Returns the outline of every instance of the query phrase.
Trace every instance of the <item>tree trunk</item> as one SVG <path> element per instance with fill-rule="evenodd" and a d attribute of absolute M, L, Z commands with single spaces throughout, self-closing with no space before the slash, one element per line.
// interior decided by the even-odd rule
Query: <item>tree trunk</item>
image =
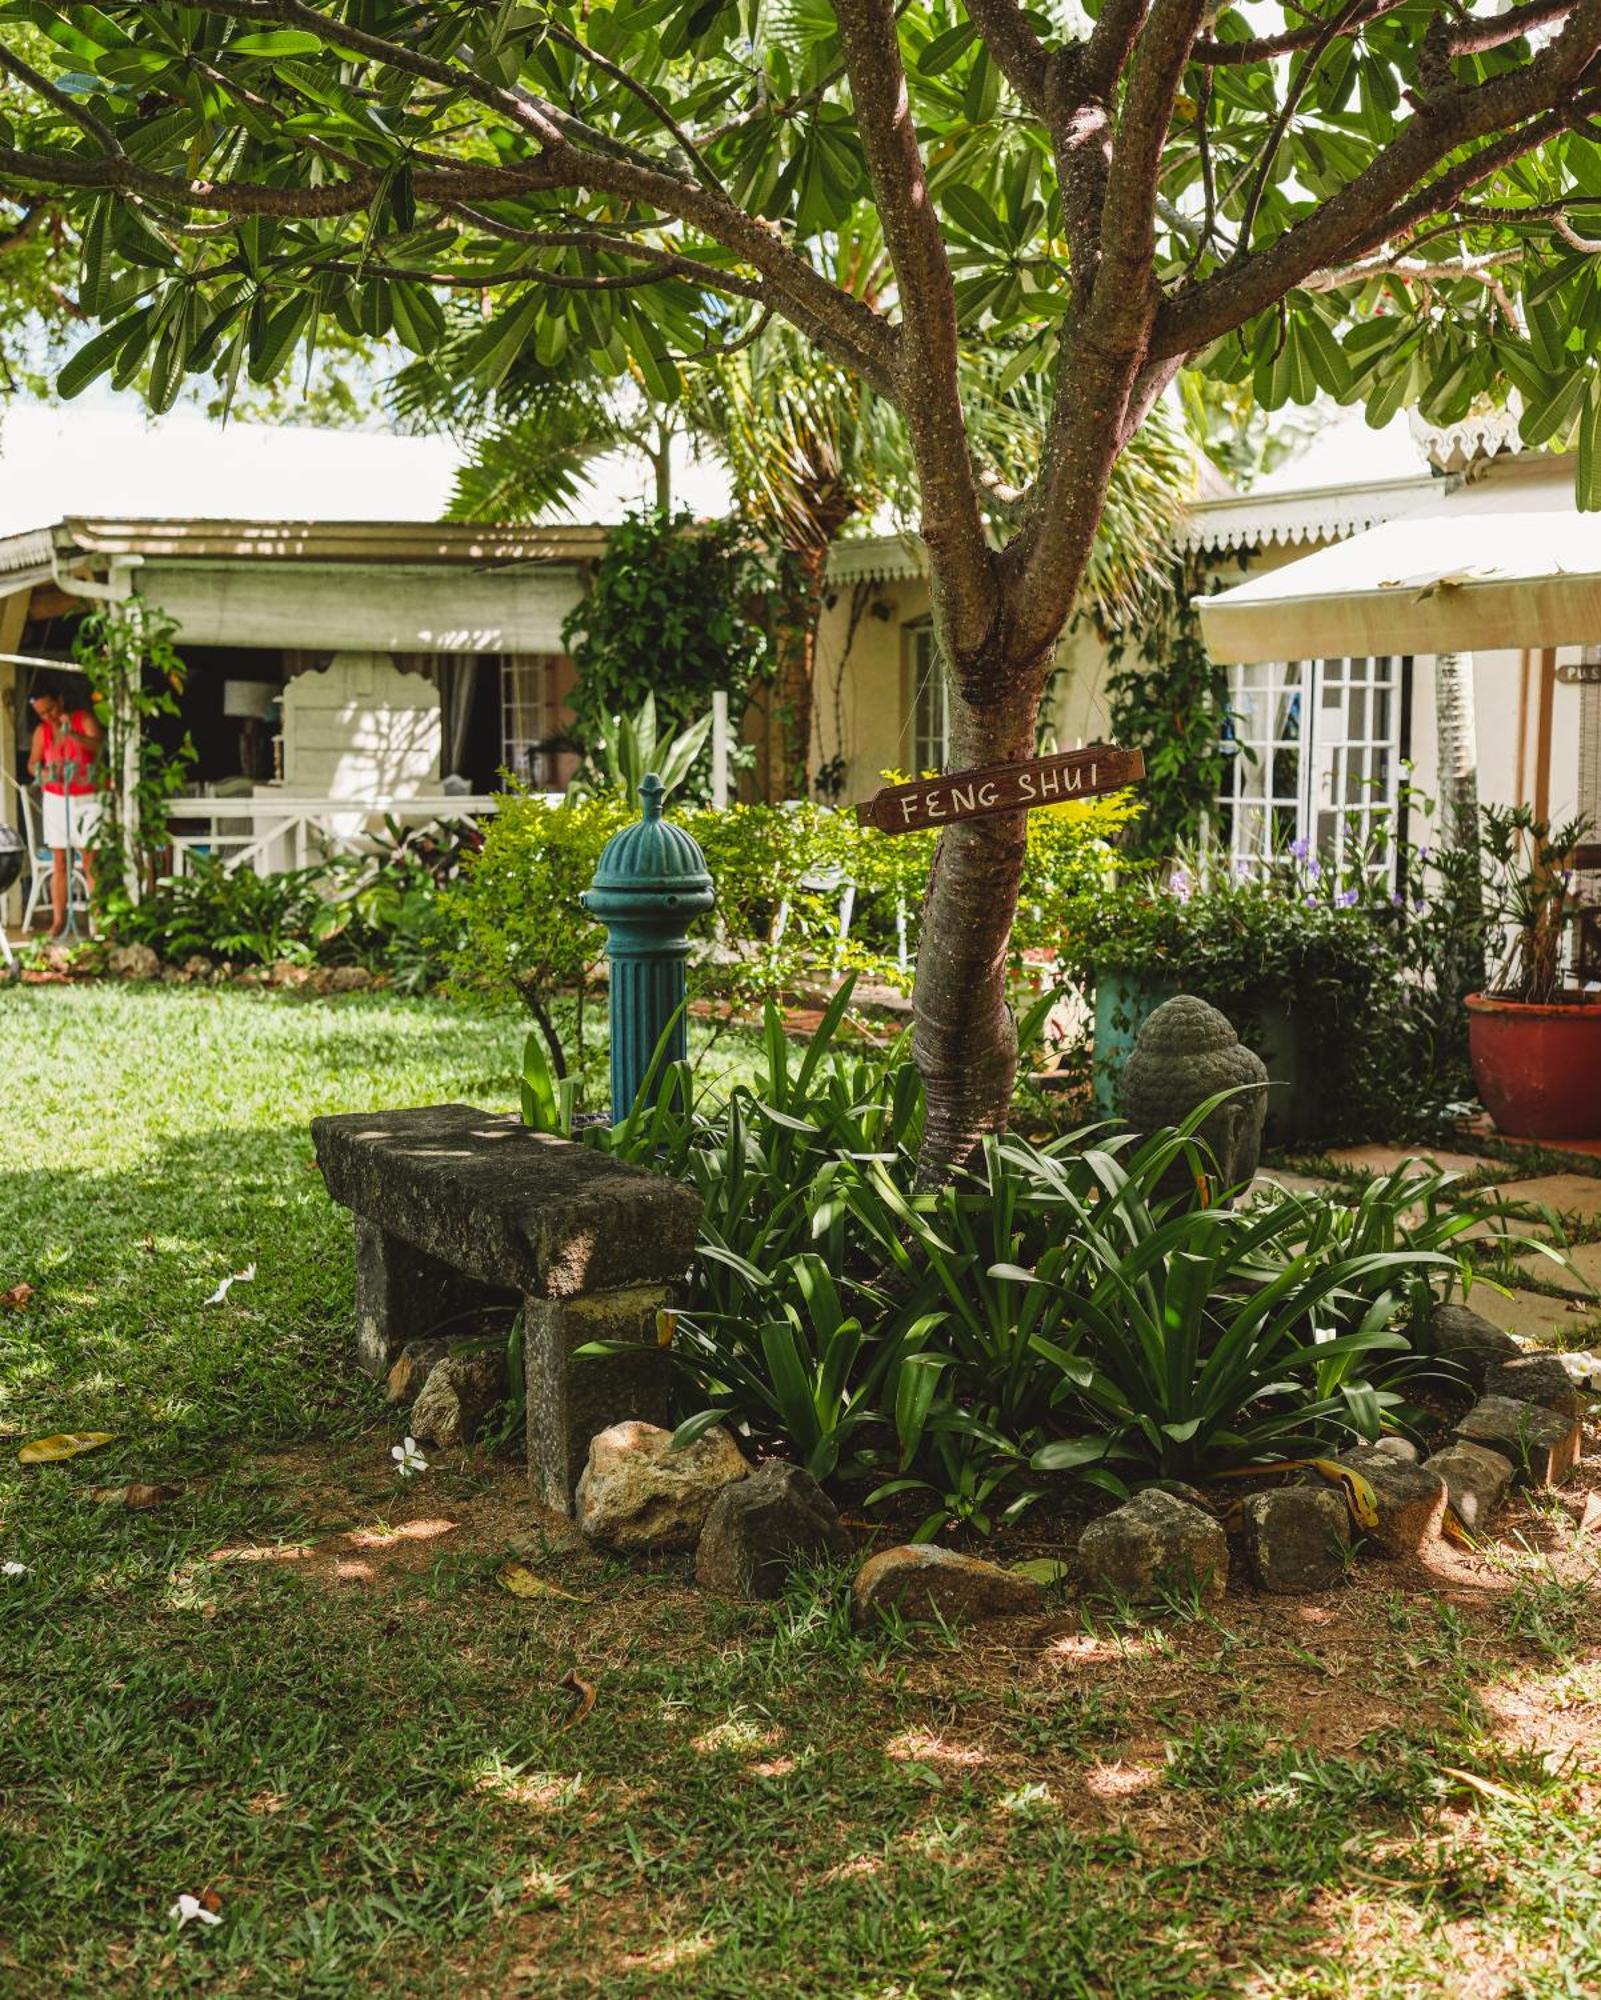
<path fill-rule="evenodd" d="M 809 796 L 813 723 L 814 684 L 818 630 L 829 545 L 823 542 L 785 551 L 792 582 L 778 630 L 779 654 L 775 705 L 781 734 L 781 767 L 774 790 L 781 797 Z"/>
<path fill-rule="evenodd" d="M 1017 1065 L 1016 1027 L 1006 992 L 1009 949 L 1026 848 L 1026 814 L 1019 812 L 952 825 L 941 835 L 925 901 L 914 992 L 914 1054 L 925 1083 L 927 1118 L 919 1168 L 920 1185 L 933 1185 L 970 1156 L 983 1137 L 1006 1125 Z M 952 769 L 1023 760 L 1032 757 L 1042 678 L 1036 671 L 1020 677 L 1015 668 L 1003 670 L 1010 691 L 974 706 L 952 685 Z M 967 674 L 968 686 L 996 685 L 979 665 Z"/>

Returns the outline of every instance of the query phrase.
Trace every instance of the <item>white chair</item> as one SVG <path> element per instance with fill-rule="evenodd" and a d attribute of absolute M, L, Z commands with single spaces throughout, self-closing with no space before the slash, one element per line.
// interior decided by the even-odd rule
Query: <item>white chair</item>
<path fill-rule="evenodd" d="M 17 797 L 21 814 L 23 834 L 30 858 L 30 873 L 22 920 L 23 932 L 31 930 L 35 913 L 41 903 L 47 903 L 53 860 L 52 850 L 43 842 L 40 811 L 31 788 L 22 786 L 10 773 L 5 773 L 7 780 Z M 70 894 L 71 907 L 86 914 L 90 907 L 88 887 L 76 850 L 73 855 Z"/>

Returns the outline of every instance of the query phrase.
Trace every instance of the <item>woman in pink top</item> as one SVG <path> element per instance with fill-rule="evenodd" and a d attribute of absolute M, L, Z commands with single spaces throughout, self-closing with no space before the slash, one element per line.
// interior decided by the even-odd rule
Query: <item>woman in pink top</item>
<path fill-rule="evenodd" d="M 80 858 L 87 886 L 92 890 L 96 838 L 100 806 L 93 770 L 103 735 L 101 726 L 87 709 L 68 710 L 57 694 L 44 692 L 30 699 L 37 721 L 30 748 L 29 772 L 40 780 L 43 794 L 44 842 L 52 850 L 52 937 L 60 937 L 66 924 L 69 891 L 67 853 L 69 846 Z"/>

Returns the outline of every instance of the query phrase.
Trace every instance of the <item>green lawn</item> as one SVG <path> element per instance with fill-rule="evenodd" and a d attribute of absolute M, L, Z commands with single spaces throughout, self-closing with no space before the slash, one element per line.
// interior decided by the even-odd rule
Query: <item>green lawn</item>
<path fill-rule="evenodd" d="M 28 1568 L 0 1585 L 0 1995 L 791 1995 L 927 2000 L 942 1996 L 1582 1996 L 1601 1984 L 1601 1644 L 1592 1543 L 1555 1504 L 1514 1512 L 1494 1548 L 1427 1573 L 1365 1563 L 1348 1589 L 1312 1605 L 1231 1596 L 1216 1618 L 1141 1624 L 1059 1613 L 963 1639 L 849 1634 L 836 1578 L 805 1580 L 782 1607 L 718 1608 L 689 1589 L 686 1565 L 604 1564 L 533 1514 L 513 1461 L 460 1457 L 401 1488 L 388 1454 L 399 1428 L 349 1364 L 350 1233 L 314 1175 L 305 1125 L 314 1113 L 446 1098 L 509 1105 L 520 1027 L 428 1003 L 81 987 L 1 992 L 0 1288 L 31 1283 L 29 1304 L 0 1316 L 0 1558 Z M 97 1428 L 121 1433 L 113 1447 L 64 1467 L 18 1468 L 25 1436 Z M 133 1478 L 183 1481 L 181 1497 L 142 1515 L 95 1504 L 89 1488 Z M 493 1579 L 513 1551 L 582 1601 L 512 1599 Z M 177 1932 L 169 1905 L 211 1887 L 223 1922 Z M 594 1711 L 571 1728 L 570 1671 L 596 1688 Z M 257 1277 L 206 1307 L 219 1279 L 255 1263 Z"/>

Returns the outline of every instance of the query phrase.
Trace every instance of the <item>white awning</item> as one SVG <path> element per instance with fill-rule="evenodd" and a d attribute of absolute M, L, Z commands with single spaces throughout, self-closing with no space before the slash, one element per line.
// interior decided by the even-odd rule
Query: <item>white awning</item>
<path fill-rule="evenodd" d="M 1461 503 L 1383 525 L 1196 602 L 1206 643 L 1214 660 L 1236 663 L 1328 656 L 1371 656 L 1547 648 L 1601 642 L 1601 515 L 1562 511 L 1490 511 L 1464 497 Z"/>

